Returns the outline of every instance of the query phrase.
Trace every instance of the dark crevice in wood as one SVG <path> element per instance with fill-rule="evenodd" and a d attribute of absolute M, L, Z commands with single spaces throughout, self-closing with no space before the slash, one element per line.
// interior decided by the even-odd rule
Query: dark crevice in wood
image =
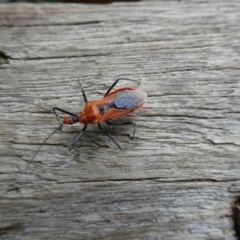
<path fill-rule="evenodd" d="M 37 27 L 45 27 L 58 26 L 62 26 L 81 25 L 98 24 L 102 22 L 103 21 L 92 20 L 94 21 L 78 22 L 74 22 L 70 23 L 72 22 L 64 23 L 66 22 L 62 23 L 51 23 L 43 24 L 45 23 L 39 24 L 31 24 L 17 25 L 11 24 L 7 25 L 6 23 L 6 25 L 2 25 L 2 27 L 7 27 L 12 28 L 16 27 L 19 28 L 32 27 L 36 28 Z"/>
<path fill-rule="evenodd" d="M 89 54 L 73 56 L 61 56 L 45 57 L 40 57 L 32 58 L 28 57 L 24 58 L 10 58 L 13 60 L 18 60 L 16 61 L 23 60 L 34 61 L 43 60 L 60 59 L 78 58 L 82 58 L 82 57 L 86 58 L 87 57 L 94 57 L 107 56 L 112 54 L 110 53 L 101 53 L 97 54 Z"/>
<path fill-rule="evenodd" d="M 232 208 L 233 214 L 232 219 L 233 217 L 234 225 L 234 229 L 236 233 L 236 235 L 238 238 L 240 240 L 240 196 L 235 202 Z"/>
<path fill-rule="evenodd" d="M 0 50 L 0 65 L 9 64 L 8 58 L 9 59 L 10 59 L 10 55 L 9 57 L 7 54 L 4 54 L 6 53 Z"/>
<path fill-rule="evenodd" d="M 4 227 L 0 228 L 0 236 L 1 236 L 5 235 L 9 233 L 10 234 L 12 234 L 17 231 L 23 231 L 23 224 L 19 223 L 14 223 L 16 224 L 12 224 L 6 227 Z"/>
<path fill-rule="evenodd" d="M 213 145 L 229 145 L 236 146 L 240 146 L 240 145 L 239 145 L 235 143 L 225 142 L 217 143 L 210 139 L 205 138 L 205 140 Z"/>
<path fill-rule="evenodd" d="M 152 114 L 150 113 L 146 116 L 149 117 L 157 117 L 155 116 L 164 117 L 172 117 L 170 118 L 175 117 L 189 118 L 200 119 L 225 119 L 225 117 L 206 117 L 200 116 L 202 117 L 198 116 L 184 115 L 172 115 L 168 114 L 170 115 L 164 114 Z M 143 113 L 142 115 L 144 116 Z"/>
<path fill-rule="evenodd" d="M 62 2 L 71 3 L 76 3 L 91 4 L 110 4 L 114 2 L 137 2 L 142 0 L 62 0 Z"/>
<path fill-rule="evenodd" d="M 220 182 L 224 183 L 225 182 L 238 182 L 240 179 L 236 179 L 218 180 L 213 178 L 199 179 L 200 178 L 194 179 L 190 179 L 172 180 L 163 180 L 159 178 L 155 177 L 151 178 L 141 178 L 137 179 L 132 178 L 116 179 L 103 179 L 93 180 L 95 179 L 89 180 L 70 181 L 62 182 L 58 182 L 56 181 L 58 184 L 81 183 L 102 183 L 109 182 L 107 183 L 116 182 L 140 182 L 151 181 L 168 184 L 169 183 L 192 183 L 192 182 L 196 183 L 200 183 L 207 182 L 205 183 L 214 182 L 218 183 Z M 42 179 L 47 179 L 45 178 L 40 176 L 40 175 L 38 176 Z M 54 181 L 56 180 L 51 179 L 49 180 Z"/>
<path fill-rule="evenodd" d="M 20 188 L 18 187 L 15 187 L 8 189 L 7 192 L 19 192 Z"/>

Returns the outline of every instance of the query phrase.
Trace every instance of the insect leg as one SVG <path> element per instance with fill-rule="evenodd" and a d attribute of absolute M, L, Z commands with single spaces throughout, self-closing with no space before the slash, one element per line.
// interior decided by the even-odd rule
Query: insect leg
<path fill-rule="evenodd" d="M 137 80 L 130 79 L 126 78 L 118 78 L 118 80 L 117 78 L 108 90 L 104 96 L 104 97 L 110 93 L 110 92 L 117 83 L 121 80 L 127 80 L 139 83 Z"/>
<path fill-rule="evenodd" d="M 53 112 L 55 115 L 61 126 L 62 124 L 62 123 L 57 113 L 56 112 L 57 109 L 59 111 L 65 113 L 72 116 L 77 117 L 78 115 L 74 113 L 68 111 L 57 107 L 53 107 Z"/>
<path fill-rule="evenodd" d="M 106 121 L 107 124 L 111 126 L 118 125 L 133 125 L 134 127 L 133 131 L 133 135 L 132 138 L 136 137 L 135 136 L 135 133 L 136 123 L 135 123 L 131 121 L 124 122 L 120 123 L 110 122 L 111 121 Z"/>
<path fill-rule="evenodd" d="M 106 135 L 117 145 L 119 149 L 123 150 L 121 147 L 114 139 L 108 132 L 104 130 L 100 124 L 98 124 L 99 127 L 102 132 Z"/>
<path fill-rule="evenodd" d="M 33 156 L 27 165 L 26 169 L 25 170 L 25 175 L 30 164 L 34 159 L 42 147 L 50 137 L 54 134 L 60 129 L 61 129 L 62 125 L 61 125 L 53 131 L 41 144 L 38 149 Z"/>
<path fill-rule="evenodd" d="M 64 113 L 69 114 L 69 115 L 77 117 L 78 115 L 69 111 L 56 107 L 54 107 L 53 110 L 56 115 L 56 112 L 55 111 L 57 110 Z"/>
<path fill-rule="evenodd" d="M 82 93 L 85 103 L 87 103 L 88 102 L 87 97 L 83 88 L 80 81 L 79 81 Z"/>
<path fill-rule="evenodd" d="M 81 137 L 85 131 L 87 127 L 87 125 L 85 125 L 81 131 L 71 144 L 69 148 L 69 151 L 73 148 Z"/>

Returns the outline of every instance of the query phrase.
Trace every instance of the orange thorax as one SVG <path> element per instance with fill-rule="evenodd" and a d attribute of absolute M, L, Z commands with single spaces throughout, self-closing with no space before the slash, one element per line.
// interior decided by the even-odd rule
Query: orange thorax
<path fill-rule="evenodd" d="M 97 105 L 93 103 L 86 103 L 84 110 L 79 114 L 79 116 L 80 122 L 84 124 L 84 125 L 91 124 L 95 124 L 99 123 L 99 121 L 101 117 L 100 113 L 99 115 L 99 110 Z"/>

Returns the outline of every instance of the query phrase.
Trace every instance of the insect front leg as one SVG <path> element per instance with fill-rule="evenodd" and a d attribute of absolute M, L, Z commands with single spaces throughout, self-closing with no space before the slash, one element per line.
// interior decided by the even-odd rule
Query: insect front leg
<path fill-rule="evenodd" d="M 53 111 L 60 124 L 61 127 L 63 125 L 61 120 L 60 120 L 59 116 L 56 112 L 56 110 L 57 110 L 64 113 L 74 117 L 78 118 L 78 115 L 69 111 L 67 111 L 67 110 L 56 107 L 55 108 L 54 106 Z M 73 147 L 74 149 L 74 147 L 85 131 L 87 127 L 87 125 L 85 125 L 77 136 L 71 144 L 69 148 L 70 151 Z"/>
<path fill-rule="evenodd" d="M 56 110 L 67 114 L 74 117 L 78 117 L 78 115 L 76 114 L 61 108 L 55 107 L 53 107 L 53 111 L 56 117 L 60 124 L 61 125 L 62 125 L 62 121 L 60 120 L 59 116 L 56 111 Z"/>
<path fill-rule="evenodd" d="M 71 144 L 69 148 L 69 151 L 73 148 L 81 137 L 85 131 L 87 127 L 87 125 L 85 125 L 81 131 Z"/>
<path fill-rule="evenodd" d="M 53 131 L 42 143 L 39 147 L 38 149 L 33 156 L 27 165 L 26 169 L 25 170 L 25 175 L 30 164 L 34 159 L 42 147 L 52 135 L 54 135 L 57 131 L 61 129 L 62 125 L 61 125 Z"/>

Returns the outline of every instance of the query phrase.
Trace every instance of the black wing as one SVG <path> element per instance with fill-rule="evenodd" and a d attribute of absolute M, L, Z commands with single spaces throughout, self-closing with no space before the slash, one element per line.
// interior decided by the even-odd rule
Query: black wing
<path fill-rule="evenodd" d="M 119 93 L 111 104 L 115 109 L 130 110 L 132 110 L 136 108 L 145 101 L 146 97 L 147 97 L 146 93 L 140 91 L 132 90 L 127 90 Z"/>

